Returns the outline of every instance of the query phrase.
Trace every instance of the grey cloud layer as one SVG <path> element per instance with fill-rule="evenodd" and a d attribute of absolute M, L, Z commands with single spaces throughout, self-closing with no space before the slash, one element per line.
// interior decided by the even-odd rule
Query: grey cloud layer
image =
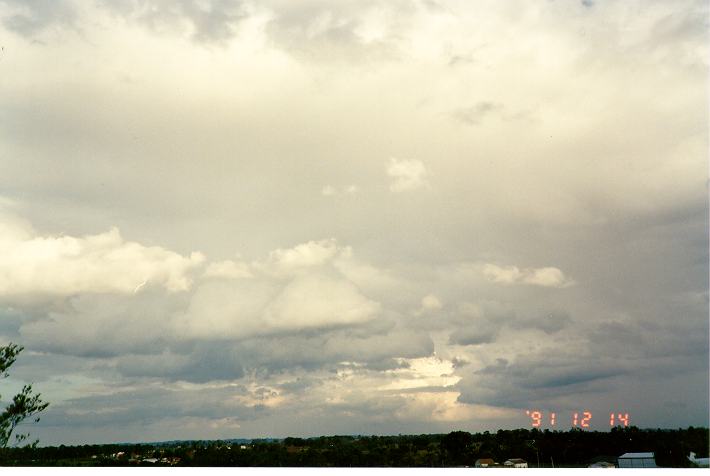
<path fill-rule="evenodd" d="M 427 431 L 525 425 L 521 409 L 531 405 L 629 405 L 644 425 L 707 424 L 708 283 L 707 118 L 707 2 L 559 2 L 338 2 L 87 1 L 25 2 L 2 0 L 0 119 L 0 342 L 11 340 L 27 345 L 26 362 L 18 362 L 17 379 L 32 380 L 54 402 L 38 436 L 60 443 L 73 427 L 76 441 L 184 437 L 264 436 L 299 431 L 308 420 L 316 433 Z M 670 401 L 685 404 L 685 415 L 669 412 Z"/>

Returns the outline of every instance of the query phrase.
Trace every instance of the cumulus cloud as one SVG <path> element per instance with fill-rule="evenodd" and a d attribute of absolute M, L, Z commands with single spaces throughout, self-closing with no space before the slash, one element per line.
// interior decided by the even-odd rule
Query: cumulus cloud
<path fill-rule="evenodd" d="M 303 329 L 354 324 L 364 322 L 374 318 L 380 309 L 380 305 L 362 296 L 353 284 L 342 280 L 335 280 L 320 276 L 298 277 L 286 286 L 280 295 L 269 306 L 265 311 L 262 323 L 267 327 L 272 327 L 278 329 Z"/>
<path fill-rule="evenodd" d="M 347 248 L 340 248 L 334 238 L 322 240 L 305 242 L 292 248 L 284 249 L 280 248 L 270 252 L 268 257 L 265 261 L 254 263 L 255 267 L 267 273 L 282 277 L 285 276 L 290 276 L 322 266 L 331 261 L 337 256 L 348 252 Z"/>
<path fill-rule="evenodd" d="M 304 242 L 291 248 L 279 248 L 269 253 L 267 259 L 255 262 L 249 267 L 229 261 L 208 266 L 206 277 L 219 277 L 223 280 L 201 283 L 197 288 L 186 312 L 177 321 L 178 333 L 193 338 L 238 339 L 254 336 L 361 324 L 375 318 L 380 312 L 380 304 L 364 296 L 358 287 L 335 269 L 332 262 L 336 257 L 347 258 L 351 252 L 347 247 L 340 247 L 334 239 Z"/>
<path fill-rule="evenodd" d="M 427 177 L 427 171 L 423 163 L 420 160 L 391 158 L 387 165 L 386 171 L 391 180 L 389 189 L 393 192 L 401 192 L 413 190 L 421 188 L 429 187 L 429 183 Z"/>
<path fill-rule="evenodd" d="M 299 276 L 284 286 L 264 280 L 244 282 L 218 282 L 206 284 L 198 288 L 185 315 L 179 318 L 176 325 L 178 334 L 188 338 L 229 339 L 242 339 L 247 337 L 287 332 L 297 332 L 309 329 L 326 328 L 359 324 L 375 318 L 380 310 L 380 304 L 363 296 L 352 283 L 323 276 Z"/>
<path fill-rule="evenodd" d="M 507 266 L 503 267 L 492 264 L 485 264 L 482 271 L 485 277 L 490 281 L 495 283 L 511 285 L 512 284 L 525 284 L 546 287 L 565 288 L 573 285 L 574 281 L 565 276 L 561 270 L 555 267 L 533 268 L 529 268 L 521 269 L 516 266 Z"/>
<path fill-rule="evenodd" d="M 187 257 L 158 246 L 144 246 L 139 243 L 124 240 L 117 228 L 98 234 L 78 237 L 66 236 L 40 236 L 25 228 L 21 228 L 4 223 L 4 228 L 10 232 L 0 236 L 0 297 L 29 295 L 67 296 L 79 293 L 133 293 L 139 285 L 146 283 L 152 286 L 160 286 L 172 292 L 184 291 L 190 288 L 192 281 L 191 273 L 202 264 L 205 258 L 201 253 L 193 253 Z"/>

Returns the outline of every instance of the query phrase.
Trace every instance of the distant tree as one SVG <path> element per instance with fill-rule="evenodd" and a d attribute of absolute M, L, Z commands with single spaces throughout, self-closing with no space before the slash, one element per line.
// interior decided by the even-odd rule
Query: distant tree
<path fill-rule="evenodd" d="M 444 436 L 441 442 L 441 448 L 447 453 L 447 465 L 461 465 L 469 463 L 472 456 L 472 448 L 473 438 L 470 433 L 463 431 L 454 431 Z"/>
<path fill-rule="evenodd" d="M 29 433 L 15 433 L 16 428 L 26 420 L 34 417 L 34 422 L 38 422 L 40 418 L 36 416 L 50 405 L 42 400 L 39 393 L 34 393 L 31 385 L 25 385 L 20 392 L 14 396 L 9 404 L 0 415 L 0 448 L 7 448 L 14 433 L 14 442 L 11 446 L 18 446 L 29 439 Z M 25 348 L 11 343 L 0 347 L 0 378 L 8 378 L 8 369 L 15 363 L 18 354 Z M 33 447 L 37 445 L 38 440 L 28 444 Z"/>

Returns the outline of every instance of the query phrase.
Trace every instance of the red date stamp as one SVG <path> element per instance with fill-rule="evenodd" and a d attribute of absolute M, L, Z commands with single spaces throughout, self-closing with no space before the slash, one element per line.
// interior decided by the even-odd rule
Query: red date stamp
<path fill-rule="evenodd" d="M 549 426 L 555 427 L 558 421 L 557 413 L 553 412 L 545 412 L 538 410 L 526 410 L 525 413 L 531 420 L 531 427 L 538 428 L 549 421 Z M 593 415 L 591 411 L 587 410 L 579 412 L 574 412 L 571 416 L 571 426 L 575 428 L 589 428 Z M 630 419 L 629 413 L 621 413 L 609 412 L 609 425 L 612 427 L 619 426 L 628 427 Z"/>

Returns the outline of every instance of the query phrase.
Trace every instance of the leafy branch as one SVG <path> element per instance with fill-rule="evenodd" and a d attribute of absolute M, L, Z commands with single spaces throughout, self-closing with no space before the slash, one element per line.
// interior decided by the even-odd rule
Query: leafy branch
<path fill-rule="evenodd" d="M 27 420 L 32 418 L 35 423 L 41 419 L 36 415 L 45 410 L 50 404 L 41 400 L 41 394 L 33 392 L 32 385 L 24 385 L 21 391 L 13 397 L 11 402 L 0 415 L 0 448 L 6 448 L 14 435 L 14 446 L 18 446 L 29 439 L 29 433 L 16 433 L 17 428 Z M 18 355 L 24 348 L 11 343 L 6 346 L 0 347 L 0 378 L 8 377 L 7 369 L 13 365 Z M 38 439 L 28 445 L 37 446 Z"/>

